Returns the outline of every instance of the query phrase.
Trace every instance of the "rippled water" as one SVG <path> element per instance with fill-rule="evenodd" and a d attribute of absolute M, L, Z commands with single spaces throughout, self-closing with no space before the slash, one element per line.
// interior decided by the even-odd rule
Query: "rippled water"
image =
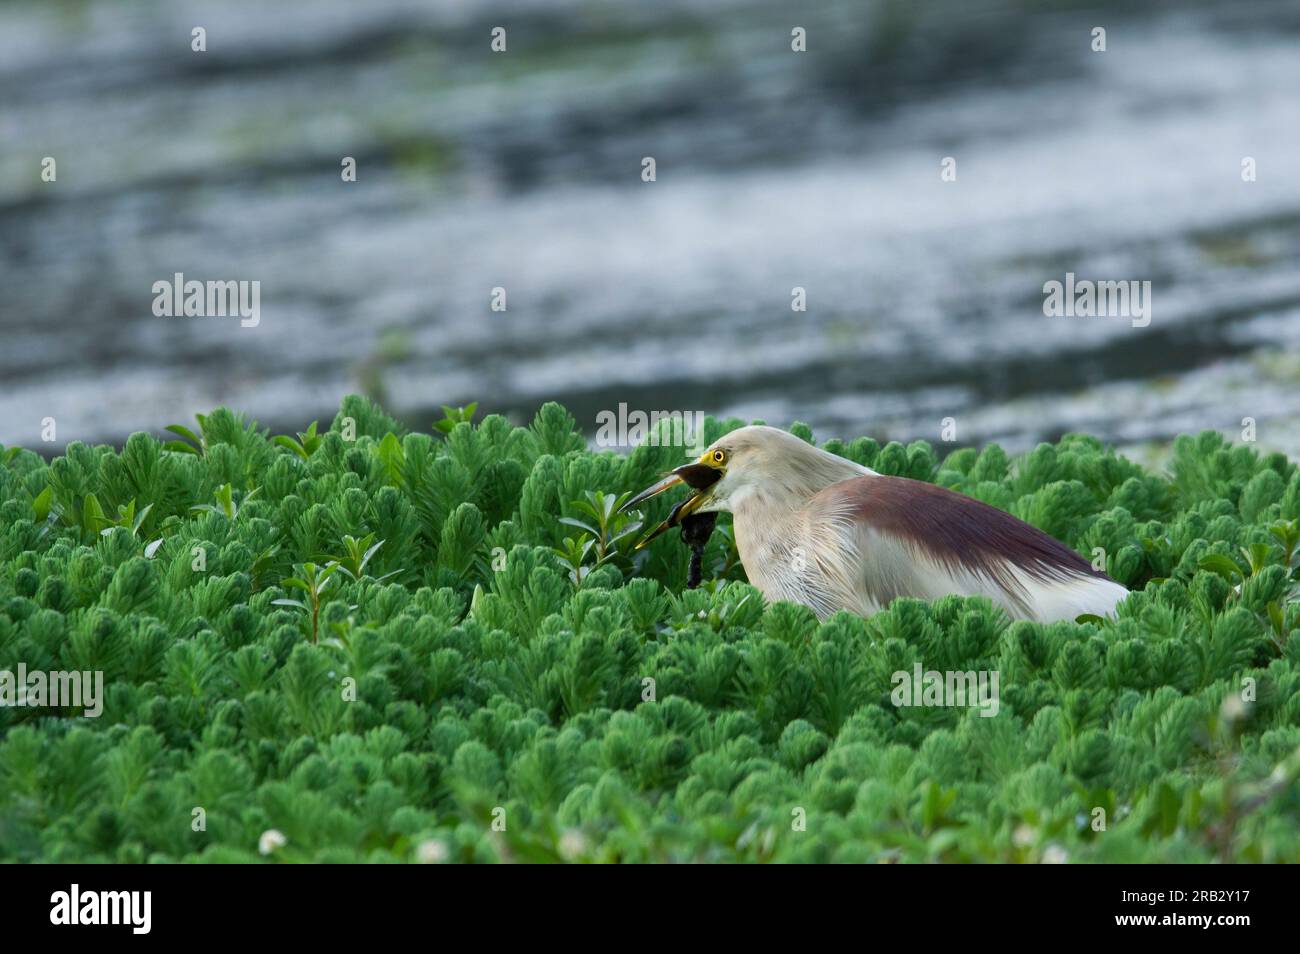
<path fill-rule="evenodd" d="M 778 3 L 679 2 L 666 4 L 317 2 L 95 3 L 0 6 L 0 442 L 36 445 L 42 417 L 56 417 L 59 441 L 119 439 L 228 403 L 281 430 L 332 414 L 340 394 L 366 387 L 414 424 L 427 427 L 439 404 L 473 401 L 523 420 L 545 399 L 562 400 L 590 432 L 602 408 L 676 409 L 811 423 L 820 435 L 938 440 L 942 418 L 955 417 L 961 443 L 997 439 L 1016 449 L 1079 428 L 1129 446 L 1208 426 L 1234 433 L 1253 416 L 1261 444 L 1300 453 L 1300 16 L 1294 4 L 1170 5 L 1138 17 L 1121 5 L 827 2 L 794 14 Z M 262 320 L 155 318 L 151 285 L 178 272 L 192 278 L 260 280 Z M 1152 323 L 1043 316 L 1043 282 L 1078 277 L 1152 282 Z M 507 26 L 508 53 L 488 51 L 491 26 Z M 808 53 L 789 52 L 791 25 L 808 29 Z M 358 158 L 358 182 L 340 182 L 340 157 Z M 208 53 L 189 51 L 192 26 L 208 29 Z M 40 158 L 57 157 L 58 182 L 40 182 Z M 1092 53 L 1090 30 L 1105 24 L 1108 51 Z M 640 180 L 642 156 L 656 157 L 657 182 Z M 808 311 L 791 312 L 792 287 L 807 289 Z M 508 311 L 490 311 L 491 289 L 506 288 Z M 944 156 L 957 159 L 957 181 L 940 181 Z M 1256 160 L 1257 181 L 1241 181 L 1244 156 Z"/>

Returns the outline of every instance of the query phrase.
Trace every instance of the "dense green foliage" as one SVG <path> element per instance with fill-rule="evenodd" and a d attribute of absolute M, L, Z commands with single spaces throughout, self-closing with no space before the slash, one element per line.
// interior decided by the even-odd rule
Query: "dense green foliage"
<path fill-rule="evenodd" d="M 928 444 L 829 443 L 827 448 L 885 472 L 935 481 L 1006 508 L 1091 556 L 1102 547 L 1110 574 L 1137 590 L 1114 621 L 1012 625 L 983 600 L 900 601 L 868 621 L 842 614 L 821 623 L 799 605 L 765 605 L 733 558 L 724 520 L 709 543 L 704 588 L 683 590 L 688 553 L 674 532 L 630 558 L 631 533 L 600 493 L 634 492 L 683 459 L 680 448 L 642 446 L 629 455 L 591 452 L 563 409 L 548 404 L 528 429 L 457 413 L 428 433 L 408 433 L 362 398 L 348 397 L 329 430 L 275 440 L 221 409 L 168 445 L 138 433 L 121 450 L 73 444 L 53 462 L 13 449 L 0 457 L 0 669 L 103 670 L 107 690 L 98 719 L 65 709 L 0 707 L 0 858 L 7 860 L 258 860 L 262 833 L 280 831 L 285 843 L 262 845 L 277 860 L 1005 860 L 1300 860 L 1300 604 L 1295 601 L 1300 472 L 1282 456 L 1263 456 L 1209 433 L 1177 441 L 1167 477 L 1153 475 L 1080 435 L 1011 460 L 997 447 L 959 450 L 940 462 Z M 1000 672 L 1001 712 L 891 705 L 891 673 L 924 668 Z M 644 518 L 660 520 L 673 501 L 656 497 Z M 738 422 L 709 423 L 714 437 Z"/>

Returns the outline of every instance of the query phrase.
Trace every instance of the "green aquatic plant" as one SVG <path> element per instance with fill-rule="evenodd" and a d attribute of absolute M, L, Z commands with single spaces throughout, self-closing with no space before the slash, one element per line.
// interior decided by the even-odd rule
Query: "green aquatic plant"
<path fill-rule="evenodd" d="M 274 438 L 274 443 L 278 446 L 283 447 L 304 459 L 308 459 L 320 445 L 322 438 L 317 432 L 318 421 L 312 421 L 305 432 L 298 432 L 296 439 L 287 435 L 279 435 Z"/>
<path fill-rule="evenodd" d="M 433 424 L 434 430 L 445 435 L 450 433 L 460 423 L 471 423 L 477 409 L 477 402 L 473 402 L 466 407 L 453 408 L 446 405 L 441 406 L 445 416 Z"/>
<path fill-rule="evenodd" d="M 0 670 L 102 672 L 102 715 L 87 719 L 77 707 L 0 705 L 0 861 L 281 861 L 1300 861 L 1300 471 L 1293 462 L 1208 433 L 1178 439 L 1166 474 L 1151 473 L 1083 434 L 1011 458 L 996 445 L 938 456 L 929 444 L 827 441 L 821 446 L 882 472 L 936 482 L 1004 508 L 1051 532 L 1133 590 L 1114 620 L 1013 624 L 983 599 L 898 600 L 869 620 L 842 614 L 820 621 L 802 605 L 767 603 L 744 579 L 724 515 L 706 545 L 703 587 L 686 588 L 689 551 L 673 533 L 632 554 L 638 524 L 663 521 L 673 501 L 653 498 L 636 517 L 616 514 L 622 499 L 681 462 L 681 449 L 647 443 L 625 456 L 590 451 L 570 414 L 550 403 L 526 427 L 456 409 L 429 432 L 408 432 L 369 399 L 349 395 L 328 427 L 282 442 L 222 408 L 167 443 L 136 433 L 119 449 L 73 443 L 54 461 L 13 447 L 0 453 Z M 895 691 L 918 671 L 998 674 L 997 713 L 988 706 L 901 705 Z M 708 441 L 743 422 L 706 420 Z M 258 841 L 274 829 L 284 845 L 262 856 Z"/>
<path fill-rule="evenodd" d="M 137 514 L 135 497 L 126 504 L 118 504 L 117 509 L 117 517 L 113 519 L 101 516 L 94 520 L 102 526 L 101 535 L 109 535 L 115 527 L 120 527 L 126 530 L 134 537 L 138 535 L 141 528 L 145 522 L 153 505 L 145 505 Z"/>
<path fill-rule="evenodd" d="M 589 490 L 584 492 L 584 498 L 570 502 L 568 509 L 577 516 L 559 517 L 559 523 L 585 531 L 576 537 L 568 536 L 552 550 L 564 565 L 574 586 L 580 588 L 590 571 L 616 560 L 621 560 L 625 566 L 630 564 L 628 552 L 643 523 L 632 514 L 619 513 L 619 508 L 633 495 L 629 492 L 615 494 Z M 589 555 L 593 558 L 590 566 L 586 566 Z"/>
<path fill-rule="evenodd" d="M 332 582 L 337 580 L 334 574 L 344 568 L 335 561 L 321 568 L 311 561 L 294 567 L 298 576 L 284 578 L 280 583 L 287 588 L 300 590 L 304 595 L 304 599 L 280 598 L 269 601 L 272 605 L 292 606 L 304 611 L 310 619 L 312 644 L 318 642 L 320 609 Z"/>

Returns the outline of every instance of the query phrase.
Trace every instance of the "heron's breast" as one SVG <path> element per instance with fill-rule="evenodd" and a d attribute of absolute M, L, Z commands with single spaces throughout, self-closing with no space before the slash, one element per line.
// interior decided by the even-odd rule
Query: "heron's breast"
<path fill-rule="evenodd" d="M 733 513 L 733 528 L 738 552 L 750 583 L 758 588 L 769 599 L 782 599 L 813 604 L 817 602 L 819 563 L 818 554 L 810 551 L 813 544 L 805 530 L 801 512 L 776 514 L 767 509 L 761 512 L 754 509 L 742 508 Z"/>

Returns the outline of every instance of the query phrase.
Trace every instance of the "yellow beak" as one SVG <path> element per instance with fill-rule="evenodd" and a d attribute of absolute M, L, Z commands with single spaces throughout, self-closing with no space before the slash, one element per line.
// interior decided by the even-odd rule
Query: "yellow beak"
<path fill-rule="evenodd" d="M 693 463 L 679 467 L 629 500 L 620 509 L 621 513 L 644 501 L 680 484 L 685 484 L 693 488 L 696 493 L 677 504 L 670 513 L 667 519 L 647 535 L 635 547 L 639 550 L 667 530 L 679 525 L 683 519 L 695 512 L 708 499 L 708 489 L 721 478 L 722 473 L 715 468 L 701 463 Z"/>

